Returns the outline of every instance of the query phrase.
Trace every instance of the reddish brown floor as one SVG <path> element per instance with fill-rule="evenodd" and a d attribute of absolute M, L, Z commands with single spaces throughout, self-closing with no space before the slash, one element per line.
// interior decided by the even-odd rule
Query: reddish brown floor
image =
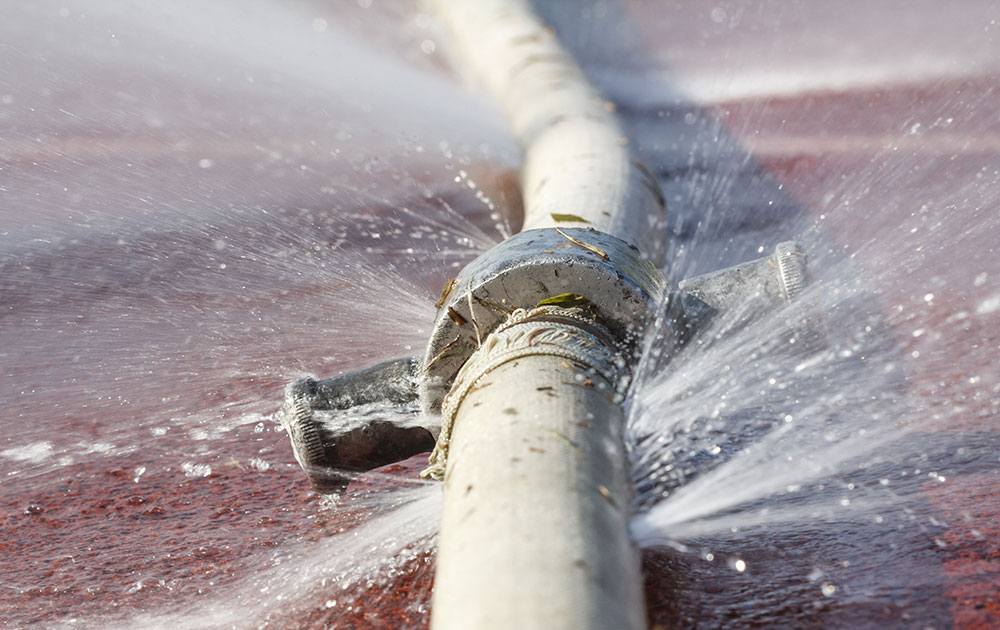
<path fill-rule="evenodd" d="M 278 112 L 253 129 L 236 114 L 247 107 L 241 92 L 162 81 L 153 70 L 118 76 L 112 63 L 90 72 L 66 56 L 64 73 L 45 64 L 44 37 L 17 47 L 34 55 L 0 67 L 0 97 L 11 92 L 16 116 L 0 118 L 0 217 L 3 309 L 0 313 L 3 418 L 0 451 L 48 441 L 56 450 L 42 463 L 11 455 L 0 460 L 0 617 L 15 628 L 51 627 L 75 617 L 90 628 L 144 614 L 165 617 L 201 607 L 271 569 L 274 557 L 347 533 L 374 517 L 378 503 L 367 500 L 394 485 L 384 479 L 353 485 L 340 509 L 323 508 L 294 462 L 284 436 L 268 419 L 287 380 L 303 372 L 347 369 L 412 352 L 420 344 L 437 288 L 495 234 L 483 205 L 442 166 L 444 152 L 398 151 L 399 139 L 379 137 L 376 123 L 358 125 L 351 143 L 336 133 L 361 112 L 306 93 L 291 107 L 280 94 L 250 101 L 261 111 Z M 732 65 L 738 71 L 787 70 L 798 57 L 810 57 L 818 74 L 838 68 L 839 55 L 861 70 L 850 43 L 872 64 L 912 70 L 921 51 L 952 52 L 971 69 L 951 76 L 828 85 L 776 94 L 724 95 L 692 105 L 641 104 L 622 96 L 620 109 L 639 130 L 653 129 L 689 109 L 719 126 L 770 183 L 746 203 L 761 212 L 729 217 L 732 227 L 758 232 L 779 221 L 760 207 L 775 190 L 805 225 L 817 224 L 867 276 L 890 280 L 877 296 L 886 310 L 905 305 L 907 315 L 891 317 L 911 396 L 925 415 L 908 419 L 926 440 L 990 440 L 1000 411 L 1000 310 L 976 309 L 998 291 L 997 184 L 1000 126 L 995 109 L 1000 73 L 989 65 L 990 31 L 966 26 L 992 7 L 971 0 L 952 10 L 930 2 L 886 4 L 869 16 L 857 2 L 837 10 L 765 3 L 758 11 L 730 4 L 625 2 L 641 28 L 641 46 L 666 84 Z M 907 502 L 917 517 L 891 532 L 864 519 L 761 532 L 735 542 L 722 537 L 700 541 L 721 557 L 739 553 L 751 567 L 743 574 L 693 553 L 650 549 L 643 556 L 649 619 L 653 628 L 949 628 L 979 630 L 1000 627 L 1000 483 L 997 460 L 967 462 L 957 453 L 942 482 L 927 480 Z M 434 563 L 424 547 L 398 577 L 336 595 L 346 604 L 327 607 L 332 591 L 318 587 L 237 627 L 426 628 Z M 412 229 L 416 216 L 397 213 L 404 205 L 446 224 L 456 218 L 419 192 L 426 187 L 487 234 L 482 243 L 443 243 L 406 253 L 413 240 L 388 234 L 376 244 L 365 224 Z M 111 116 L 125 108 L 115 91 L 127 84 L 169 109 L 202 108 L 200 123 L 153 130 Z M 353 29 L 428 72 L 440 74 L 440 63 L 415 53 L 426 33 L 400 34 L 352 8 Z M 670 142 L 654 135 L 639 143 L 662 160 L 662 177 L 693 178 L 654 145 Z M 498 170 L 509 181 L 510 157 L 493 154 L 477 172 L 481 187 Z M 925 203 L 945 238 L 910 236 Z M 336 273 L 354 254 L 368 253 L 374 276 Z M 93 106 L 109 113 L 96 128 L 61 116 Z M 703 264 L 730 263 L 755 250 L 746 241 Z M 386 472 L 410 479 L 423 462 L 418 458 Z M 397 317 L 364 305 L 383 300 L 404 305 Z M 382 319 L 384 328 L 353 337 L 349 327 Z M 212 465 L 208 476 L 185 475 L 184 462 Z M 355 249 L 344 259 L 330 253 L 342 237 Z M 828 597 L 820 591 L 825 579 L 848 585 Z M 63 76 L 88 77 L 61 90 Z M 113 443 L 108 453 L 78 451 Z M 307 257 L 316 275 L 300 276 Z M 359 148 L 380 154 L 381 166 Z M 820 565 L 827 577 L 809 578 Z"/>

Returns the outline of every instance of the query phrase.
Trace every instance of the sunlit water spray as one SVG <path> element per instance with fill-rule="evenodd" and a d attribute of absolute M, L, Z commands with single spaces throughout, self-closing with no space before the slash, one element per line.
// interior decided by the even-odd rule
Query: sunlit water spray
<path fill-rule="evenodd" d="M 272 415 L 284 383 L 309 372 L 324 377 L 423 350 L 440 286 L 462 266 L 513 229 L 487 173 L 516 167 L 517 155 L 495 111 L 442 74 L 429 55 L 436 35 L 426 18 L 401 35 L 365 14 L 372 2 L 340 13 L 254 2 L 240 7 L 94 2 L 70 5 L 20 4 L 0 26 L 11 52 L 0 80 L 4 204 L 2 234 L 5 435 L 0 450 L 6 524 L 17 566 L 5 567 L 3 613 L 17 621 L 96 627 L 236 627 L 378 623 L 380 610 L 406 605 L 409 628 L 424 624 L 440 490 L 412 480 L 420 464 L 363 476 L 340 502 L 323 506 L 309 490 Z M 801 549 L 837 538 L 845 521 L 894 546 L 900 526 L 945 546 L 924 496 L 996 468 L 996 440 L 987 429 L 998 408 L 997 326 L 1000 270 L 990 235 L 997 233 L 996 131 L 990 85 L 956 95 L 935 82 L 989 74 L 997 57 L 970 39 L 975 62 L 956 74 L 940 59 L 927 91 L 875 137 L 864 127 L 831 143 L 804 128 L 815 112 L 792 98 L 818 86 L 777 82 L 768 61 L 748 63 L 724 45 L 710 67 L 763 72 L 773 84 L 737 82 L 688 68 L 690 92 L 718 106 L 711 110 L 668 101 L 641 76 L 608 71 L 630 89 L 617 98 L 660 174 L 674 217 L 667 274 L 673 281 L 755 257 L 781 239 L 802 238 L 819 279 L 804 308 L 825 321 L 829 346 L 809 356 L 788 349 L 785 322 L 802 314 L 794 306 L 722 337 L 691 346 L 657 370 L 655 329 L 647 342 L 631 401 L 628 430 L 637 495 L 633 532 L 640 544 L 695 550 L 682 558 L 726 559 L 732 572 L 753 574 L 761 564 L 752 551 L 762 535 Z M 820 559 L 837 557 L 832 551 L 795 568 L 814 598 L 845 592 Z M 826 108 L 830 128 L 852 124 L 858 104 Z M 856 89 L 858 60 L 835 73 L 836 89 Z M 361 42 L 367 37 L 411 45 L 388 56 Z M 711 11 L 705 25 L 733 29 L 734 15 Z M 933 583 L 941 578 L 902 571 L 900 581 Z M 863 86 L 896 74 L 888 61 Z M 746 601 L 748 609 L 779 610 L 773 601 Z M 695 46 L 724 34 L 692 31 Z M 778 93 L 789 102 L 738 102 Z M 872 142 L 882 143 L 873 156 L 859 151 Z M 927 80 L 908 63 L 905 77 Z"/>
<path fill-rule="evenodd" d="M 0 28 L 12 50 L 0 76 L 3 220 L 0 226 L 5 431 L 0 453 L 8 548 L 17 566 L 6 566 L 0 616 L 11 623 L 98 627 L 114 626 L 239 627 L 283 619 L 370 617 L 387 585 L 431 562 L 438 496 L 405 472 L 366 474 L 339 504 L 323 507 L 308 489 L 273 414 L 284 383 L 309 372 L 325 377 L 381 360 L 419 354 L 426 342 L 439 289 L 460 267 L 504 236 L 504 217 L 495 212 L 506 185 L 493 174 L 513 167 L 517 154 L 495 110 L 441 73 L 419 44 L 434 33 L 389 10 L 401 30 L 388 37 L 363 5 L 338 9 L 256 2 L 235 14 L 222 5 L 83 2 L 68 5 L 34 4 L 13 8 Z M 413 43 L 413 55 L 388 56 L 363 43 L 366 28 L 379 37 Z M 416 619 L 426 619 L 425 597 L 406 604 Z"/>
<path fill-rule="evenodd" d="M 415 576 L 424 577 L 432 566 L 440 508 L 440 493 L 424 487 L 383 490 L 376 497 L 360 498 L 345 504 L 334 501 L 320 507 L 320 513 L 331 510 L 358 510 L 357 524 L 319 537 L 310 537 L 293 546 L 284 546 L 263 558 L 255 558 L 242 572 L 244 577 L 232 587 L 206 594 L 194 611 L 187 606 L 165 606 L 150 614 L 131 615 L 120 624 L 107 620 L 99 622 L 102 627 L 189 628 L 193 630 L 236 627 L 295 626 L 307 623 L 322 628 L 353 617 L 376 622 L 380 606 L 400 607 L 391 590 L 399 581 Z M 403 611 L 415 619 L 425 619 L 428 611 L 426 599 L 421 595 L 402 602 Z"/>
<path fill-rule="evenodd" d="M 781 522 L 834 517 L 850 504 L 855 510 L 872 503 L 885 507 L 894 501 L 866 496 L 865 485 L 847 480 L 854 474 L 885 462 L 885 449 L 892 448 L 901 460 L 911 455 L 901 443 L 912 428 L 899 418 L 906 411 L 899 351 L 877 313 L 857 309 L 847 321 L 834 317 L 824 323 L 823 315 L 848 306 L 815 295 L 831 287 L 827 283 L 802 296 L 805 306 L 795 305 L 764 314 L 751 325 L 727 332 L 724 320 L 707 330 L 657 374 L 649 374 L 633 398 L 630 430 L 635 440 L 634 477 L 640 490 L 638 502 L 646 506 L 633 523 L 633 532 L 641 542 L 677 541 L 730 529 Z M 798 348 L 804 338 L 795 336 L 788 324 L 801 320 L 806 313 L 812 326 L 824 329 L 828 348 Z M 827 481 L 827 488 L 817 492 L 817 483 Z"/>
<path fill-rule="evenodd" d="M 923 63 L 919 54 L 891 63 L 918 22 L 898 22 L 882 8 L 843 19 L 830 29 L 858 28 L 851 41 L 872 55 L 816 54 L 825 44 L 810 45 L 805 57 L 773 56 L 773 49 L 734 42 L 760 35 L 741 27 L 746 11 L 716 6 L 702 23 L 680 17 L 689 10 L 679 7 L 674 17 L 704 30 L 690 52 L 684 44 L 664 46 L 668 55 L 688 61 L 675 69 L 676 87 L 711 107 L 696 107 L 676 96 L 661 102 L 626 81 L 607 80 L 632 97 L 643 129 L 668 128 L 663 140 L 648 145 L 665 166 L 665 189 L 679 211 L 667 274 L 677 280 L 746 259 L 783 238 L 796 237 L 806 245 L 818 281 L 803 305 L 774 313 L 745 328 L 719 336 L 711 329 L 664 368 L 652 368 L 669 348 L 654 332 L 643 357 L 629 417 L 639 512 L 632 527 L 640 543 L 683 546 L 686 541 L 745 529 L 791 531 L 809 522 L 886 519 L 885 511 L 919 510 L 916 519 L 925 524 L 935 520 L 924 493 L 928 487 L 996 468 L 996 442 L 987 419 L 996 413 L 998 396 L 997 338 L 987 330 L 995 320 L 998 265 L 994 240 L 983 235 L 1000 229 L 1000 172 L 992 156 L 1000 143 L 996 124 L 982 117 L 995 95 L 996 63 L 982 49 L 995 50 L 996 11 L 972 2 L 968 13 L 927 35 L 933 63 Z M 828 348 L 810 356 L 788 347 L 786 325 L 804 311 L 827 322 Z M 773 2 L 759 8 L 775 23 L 803 25 L 818 16 Z M 975 45 L 944 46 L 938 39 L 965 20 L 975 24 Z M 661 42 L 677 33 L 666 21 L 648 27 Z M 814 31 L 791 27 L 778 45 L 787 46 Z M 890 85 L 886 98 L 870 84 L 875 74 Z M 690 151 L 672 151 L 679 138 Z M 871 38 L 889 38 L 876 47 Z"/>

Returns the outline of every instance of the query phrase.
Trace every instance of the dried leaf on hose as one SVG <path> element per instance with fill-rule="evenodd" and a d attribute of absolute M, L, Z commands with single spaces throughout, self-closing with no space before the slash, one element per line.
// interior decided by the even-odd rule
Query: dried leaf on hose
<path fill-rule="evenodd" d="M 554 221 L 559 222 L 576 222 L 589 223 L 589 221 L 577 215 L 568 213 L 550 213 L 550 215 Z"/>
<path fill-rule="evenodd" d="M 567 234 L 558 228 L 554 228 L 557 232 L 573 243 L 596 254 L 605 260 L 610 260 L 608 254 L 598 247 L 575 238 Z"/>
<path fill-rule="evenodd" d="M 544 299 L 537 303 L 536 307 L 547 306 L 557 306 L 565 308 L 582 307 L 587 304 L 587 300 L 581 295 L 573 293 L 564 293 L 559 295 L 554 296 Z"/>
<path fill-rule="evenodd" d="M 435 308 L 441 308 L 447 299 L 453 289 L 455 285 L 457 280 L 456 278 L 452 278 L 446 283 L 442 289 L 439 299 L 435 304 Z"/>
<path fill-rule="evenodd" d="M 467 320 L 452 307 L 448 307 L 447 316 L 458 326 L 462 326 L 466 324 Z"/>
<path fill-rule="evenodd" d="M 474 296 L 475 302 L 492 309 L 497 312 L 507 315 L 509 315 L 514 309 L 505 305 L 505 304 L 496 302 L 483 297 Z"/>
<path fill-rule="evenodd" d="M 426 372 L 438 362 L 456 355 L 460 354 L 464 351 L 460 346 L 460 338 L 456 337 L 455 339 L 443 348 L 441 352 L 430 361 L 423 367 L 423 371 Z"/>

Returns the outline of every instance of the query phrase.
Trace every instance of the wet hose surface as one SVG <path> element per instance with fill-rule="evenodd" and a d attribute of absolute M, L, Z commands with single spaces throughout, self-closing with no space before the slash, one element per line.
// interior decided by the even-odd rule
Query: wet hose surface
<path fill-rule="evenodd" d="M 427 627 L 433 546 L 394 551 L 401 563 L 348 580 L 331 573 L 302 584 L 279 567 L 312 568 L 297 552 L 327 546 L 378 519 L 381 505 L 370 498 L 417 476 L 426 458 L 353 481 L 337 510 L 329 510 L 303 477 L 271 415 L 283 384 L 325 362 L 344 372 L 420 350 L 441 285 L 497 237 L 437 242 L 403 206 L 433 212 L 420 191 L 400 202 L 322 192 L 337 171 L 356 186 L 373 164 L 322 158 L 347 142 L 293 124 L 323 114 L 329 102 L 269 118 L 281 96 L 261 102 L 262 127 L 228 127 L 247 106 L 240 94 L 210 91 L 226 70 L 210 67 L 197 88 L 175 72 L 156 76 L 165 110 L 183 112 L 192 101 L 210 126 L 162 116 L 155 108 L 131 122 L 114 93 L 138 89 L 157 66 L 126 72 L 137 45 L 128 28 L 115 29 L 123 48 L 109 47 L 107 28 L 68 55 L 52 42 L 67 41 L 64 24 L 82 30 L 88 21 L 26 15 L 19 4 L 2 26 L 25 26 L 19 35 L 6 32 L 22 71 L 0 77 L 0 96 L 16 122 L 0 129 L 4 164 L 3 341 L 2 548 L 0 615 L 15 627 L 148 627 L 254 627 L 321 628 Z M 877 293 L 906 380 L 908 407 L 891 407 L 898 422 L 925 423 L 875 475 L 903 485 L 911 513 L 874 514 L 697 539 L 688 552 L 644 551 L 650 627 L 996 628 L 1000 561 L 997 486 L 997 265 L 984 257 L 995 245 L 996 120 L 991 111 L 999 76 L 976 51 L 999 58 L 989 37 L 990 6 L 965 1 L 960 12 L 910 5 L 890 20 L 868 2 L 834 8 L 764 3 L 761 15 L 629 2 L 651 49 L 672 55 L 674 69 L 701 62 L 775 77 L 791 57 L 823 70 L 817 91 L 786 86 L 677 103 L 624 88 L 615 103 L 655 156 L 649 163 L 676 209 L 694 201 L 720 209 L 705 219 L 672 224 L 684 248 L 670 253 L 690 275 L 755 258 L 765 231 L 790 217 L 821 227 L 859 266 L 831 274 L 842 292 L 857 278 Z M 419 165 L 405 172 L 471 218 L 481 233 L 494 234 L 488 208 L 427 150 L 448 134 L 444 126 L 426 142 Z M 882 84 L 850 83 L 867 69 L 826 48 L 816 32 L 859 44 L 862 59 L 886 70 Z M 316 315 L 324 310 L 364 330 L 334 355 L 316 340 L 316 325 L 332 336 L 340 326 Z M 940 77 L 912 73 L 907 60 L 923 61 L 912 41 L 970 72 Z M 720 129 L 754 159 L 741 168 L 704 156 Z M 407 313 L 399 322 L 382 309 L 348 308 L 375 296 Z M 393 21 L 357 10 L 356 18 L 376 35 Z M 620 42 L 609 29 L 595 27 L 583 41 Z M 386 272 L 380 276 L 336 253 L 346 250 Z M 61 59 L 69 75 L 29 58 Z M 364 546 L 349 551 L 358 560 L 374 553 Z M 628 80 L 628 69 L 616 64 L 613 78 Z M 275 374 L 275 356 L 293 356 Z M 693 87 L 725 85 L 717 76 Z M 92 100 L 103 113 L 84 117 Z M 79 88 L 79 75 L 101 90 Z M 713 458 L 710 443 L 695 461 Z M 151 42 L 161 31 L 139 30 Z M 136 79 L 123 87 L 118 71 Z M 203 60 L 186 67 L 197 76 Z"/>

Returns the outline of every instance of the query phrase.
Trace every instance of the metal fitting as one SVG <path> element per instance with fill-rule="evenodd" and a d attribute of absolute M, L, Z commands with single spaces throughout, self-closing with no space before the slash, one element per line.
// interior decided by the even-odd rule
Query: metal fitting
<path fill-rule="evenodd" d="M 436 441 L 430 430 L 419 425 L 416 404 L 416 360 L 402 359 L 384 363 L 349 374 L 319 381 L 309 377 L 298 379 L 286 387 L 285 400 L 279 415 L 291 441 L 295 457 L 316 489 L 323 493 L 340 493 L 350 481 L 352 472 L 360 472 L 401 460 L 431 448 Z"/>
<path fill-rule="evenodd" d="M 712 328 L 716 336 L 726 335 L 764 317 L 774 317 L 776 312 L 787 319 L 784 323 L 790 347 L 801 353 L 815 352 L 826 344 L 826 331 L 822 316 L 813 308 L 796 309 L 795 313 L 782 309 L 784 305 L 802 302 L 807 288 L 813 281 L 805 248 L 797 241 L 786 241 L 777 244 L 772 254 L 749 262 L 681 281 L 676 292 L 668 299 L 668 316 L 674 319 L 675 331 L 682 344 L 688 342 L 698 333 Z"/>
<path fill-rule="evenodd" d="M 419 389 L 422 410 L 427 414 L 439 415 L 443 401 L 460 369 L 488 335 L 517 309 L 532 309 L 548 298 L 568 294 L 581 295 L 615 338 L 621 340 L 638 334 L 644 321 L 668 288 L 661 271 L 635 248 L 621 240 L 593 229 L 579 228 L 545 228 L 522 232 L 509 238 L 470 263 L 443 291 L 439 312 L 423 361 Z"/>
<path fill-rule="evenodd" d="M 393 360 L 358 372 L 326 380 L 300 379 L 288 386 L 280 417 L 290 436 L 296 458 L 319 492 L 341 492 L 354 474 L 434 449 L 426 476 L 438 478 L 443 474 L 451 422 L 462 399 L 488 371 L 522 354 L 557 354 L 590 369 L 630 363 L 629 350 L 648 318 L 665 305 L 667 345 L 679 348 L 709 329 L 714 336 L 725 335 L 763 317 L 781 313 L 795 352 L 814 352 L 825 344 L 825 326 L 815 309 L 782 310 L 781 306 L 800 300 L 812 280 L 805 250 L 795 241 L 780 242 L 772 255 L 680 282 L 678 290 L 670 290 L 660 270 L 632 246 L 612 236 L 587 228 L 542 228 L 516 234 L 470 263 L 443 289 L 438 314 L 424 357 Z M 582 348 L 591 336 L 616 356 L 612 359 Z M 622 373 L 602 374 L 607 382 L 616 383 Z M 552 334 L 560 337 L 543 346 L 536 345 Z M 670 361 L 670 351 L 657 362 L 660 368 Z M 558 308 L 577 303 L 584 309 Z"/>
<path fill-rule="evenodd" d="M 588 379 L 583 375 L 589 372 L 602 383 L 618 384 L 625 371 L 626 362 L 622 355 L 626 349 L 589 309 L 542 306 L 531 310 L 517 309 L 498 327 L 488 337 L 462 366 L 442 404 L 441 417 L 441 431 L 429 460 L 429 467 L 421 473 L 421 477 L 443 480 L 446 466 L 451 433 L 459 407 L 471 391 L 483 386 L 483 381 L 492 371 L 505 364 L 529 356 L 557 356 L 566 360 L 566 365 L 579 371 L 581 381 L 589 380 L 589 386 L 593 386 L 594 379 Z M 608 392 L 608 397 L 613 397 L 616 392 Z"/>

